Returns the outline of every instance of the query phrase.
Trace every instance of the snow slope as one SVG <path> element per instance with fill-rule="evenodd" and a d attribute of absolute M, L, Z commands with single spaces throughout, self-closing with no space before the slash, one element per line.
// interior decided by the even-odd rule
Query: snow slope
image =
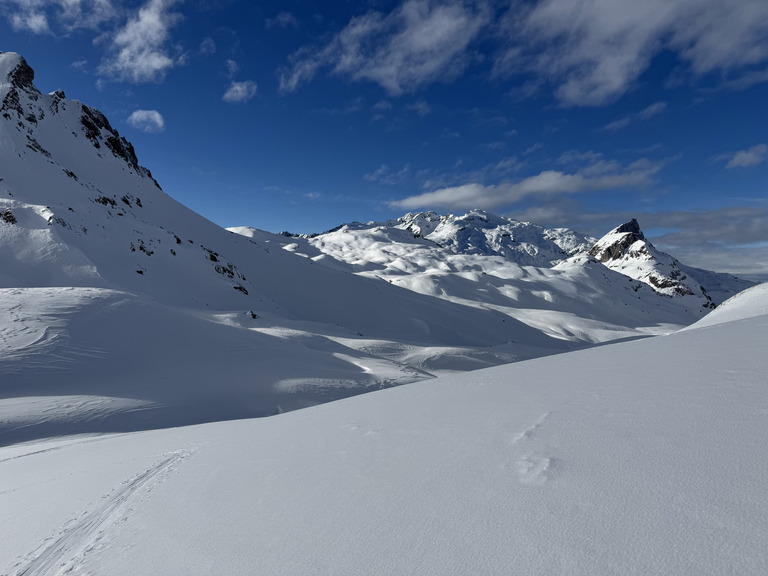
<path fill-rule="evenodd" d="M 727 575 L 761 575 L 768 572 L 768 467 L 763 440 L 768 436 L 768 359 L 764 352 L 768 322 L 765 284 L 733 299 L 708 326 L 650 339 L 615 344 L 387 389 L 274 417 L 111 436 L 68 438 L 0 448 L 0 515 L 9 529 L 0 540 L 0 572 L 9 576 L 64 573 L 81 574 L 412 574 Z"/>

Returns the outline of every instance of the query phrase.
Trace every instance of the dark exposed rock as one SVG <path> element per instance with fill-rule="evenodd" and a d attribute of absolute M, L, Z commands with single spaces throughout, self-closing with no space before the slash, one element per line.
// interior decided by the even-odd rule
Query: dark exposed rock
<path fill-rule="evenodd" d="M 52 156 L 46 149 L 42 147 L 36 139 L 27 134 L 27 148 L 40 153 L 49 158 Z"/>
<path fill-rule="evenodd" d="M 604 263 L 609 261 L 621 258 L 626 252 L 628 248 L 638 241 L 644 241 L 645 238 L 637 220 L 633 218 L 629 222 L 622 224 L 611 233 L 624 235 L 612 244 L 607 246 L 599 242 L 589 250 L 589 254 Z"/>
<path fill-rule="evenodd" d="M 17 223 L 17 219 L 16 218 L 13 214 L 10 209 L 6 209 L 2 215 L 0 215 L 0 219 L 4 222 L 9 224 L 13 224 Z"/>
<path fill-rule="evenodd" d="M 19 57 L 19 63 L 9 75 L 8 79 L 12 86 L 29 92 L 33 92 L 39 94 L 39 92 L 33 83 L 34 79 L 34 70 L 31 68 L 23 57 Z"/>
<path fill-rule="evenodd" d="M 99 203 L 106 206 L 108 205 L 112 207 L 116 207 L 116 201 L 112 198 L 111 198 L 104 196 L 100 196 L 96 198 L 95 197 L 94 202 Z"/>
<path fill-rule="evenodd" d="M 618 227 L 615 231 L 617 233 L 629 233 L 634 234 L 637 238 L 641 240 L 646 240 L 637 220 L 633 217 L 629 222 L 625 223 Z"/>
<path fill-rule="evenodd" d="M 100 148 L 102 141 L 101 137 L 104 136 L 103 142 L 114 156 L 122 159 L 138 172 L 143 175 L 148 175 L 148 171 L 140 167 L 133 146 L 112 127 L 104 114 L 97 110 L 88 106 L 83 105 L 83 113 L 81 117 L 81 123 L 84 127 L 86 136 L 93 144 L 96 148 Z"/>

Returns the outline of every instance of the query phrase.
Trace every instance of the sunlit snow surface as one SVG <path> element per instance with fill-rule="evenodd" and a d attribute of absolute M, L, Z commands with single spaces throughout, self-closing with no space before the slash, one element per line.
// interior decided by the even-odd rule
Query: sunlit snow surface
<path fill-rule="evenodd" d="M 621 574 L 760 575 L 768 572 L 768 459 L 764 458 L 768 426 L 767 285 L 738 296 L 700 326 L 667 336 L 617 344 L 412 384 L 277 416 L 123 435 L 72 437 L 0 448 L 0 511 L 4 528 L 0 546 L 0 573 L 7 574 L 435 574 Z"/>

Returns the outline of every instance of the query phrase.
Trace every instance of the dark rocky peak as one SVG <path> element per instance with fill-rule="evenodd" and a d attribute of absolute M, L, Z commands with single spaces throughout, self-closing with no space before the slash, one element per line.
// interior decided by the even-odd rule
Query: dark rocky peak
<path fill-rule="evenodd" d="M 0 52 L 0 73 L 5 73 L 5 78 L 0 78 L 0 81 L 4 81 L 8 83 L 13 87 L 32 93 L 39 94 L 39 92 L 34 85 L 34 71 L 22 56 L 12 52 Z"/>
<path fill-rule="evenodd" d="M 589 251 L 589 255 L 596 258 L 603 263 L 621 258 L 633 244 L 639 241 L 645 242 L 645 237 L 637 220 L 633 218 L 629 221 L 616 228 L 607 234 L 596 243 Z"/>
<path fill-rule="evenodd" d="M 645 240 L 644 235 L 639 225 L 638 221 L 634 217 L 631 220 L 623 224 L 614 230 L 612 233 L 617 234 L 622 233 L 626 233 L 633 234 L 637 239 L 641 240 Z"/>

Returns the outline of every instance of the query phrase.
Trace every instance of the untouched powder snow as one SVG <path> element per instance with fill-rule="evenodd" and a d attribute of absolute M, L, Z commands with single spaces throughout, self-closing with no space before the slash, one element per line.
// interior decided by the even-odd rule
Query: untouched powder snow
<path fill-rule="evenodd" d="M 723 322 L 651 339 L 617 344 L 422 382 L 267 418 L 109 436 L 67 438 L 0 448 L 0 513 L 8 529 L 0 541 L 0 573 L 13 576 L 56 573 L 125 575 L 142 574 L 420 574 L 719 575 L 762 575 L 768 572 L 768 469 L 764 441 L 768 434 L 766 286 L 745 293 L 723 308 Z"/>

